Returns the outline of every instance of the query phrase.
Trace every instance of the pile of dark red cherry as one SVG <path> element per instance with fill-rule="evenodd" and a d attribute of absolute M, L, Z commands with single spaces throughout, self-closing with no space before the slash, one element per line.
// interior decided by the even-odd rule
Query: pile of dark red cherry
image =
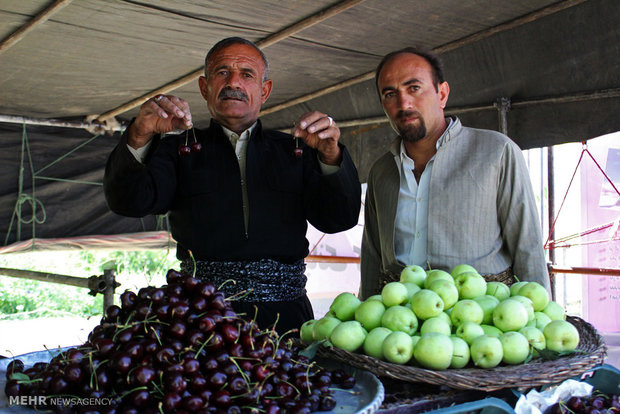
<path fill-rule="evenodd" d="M 606 394 L 595 392 L 589 396 L 584 396 L 580 397 L 574 396 L 570 397 L 567 401 L 561 401 L 554 404 L 545 411 L 545 414 L 620 414 L 620 405 L 619 396 L 614 394 Z"/>
<path fill-rule="evenodd" d="M 37 363 L 26 369 L 20 360 L 14 359 L 7 368 L 6 396 L 58 396 L 77 397 L 78 400 L 55 398 L 45 401 L 61 401 L 59 405 L 34 407 L 59 413 L 108 414 L 159 413 L 308 413 L 314 411 L 328 411 L 335 408 L 334 388 L 349 389 L 354 387 L 356 378 L 340 369 L 328 370 L 320 367 L 303 355 L 294 341 L 281 338 L 272 330 L 259 330 L 255 322 L 234 312 L 227 297 L 212 284 L 171 269 L 166 275 L 167 286 L 141 288 L 138 293 L 126 291 L 120 295 L 121 306 L 109 306 L 100 324 L 89 334 L 87 343 L 58 354 L 48 363 Z M 106 404 L 72 405 L 80 399 Z"/>

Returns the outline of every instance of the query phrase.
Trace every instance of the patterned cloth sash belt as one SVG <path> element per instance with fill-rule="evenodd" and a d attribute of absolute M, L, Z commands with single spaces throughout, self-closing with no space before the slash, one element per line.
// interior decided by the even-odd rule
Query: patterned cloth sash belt
<path fill-rule="evenodd" d="M 270 259 L 262 259 L 258 261 L 195 261 L 196 278 L 210 281 L 228 297 L 234 295 L 239 302 L 274 302 L 295 300 L 305 295 L 306 291 L 305 287 L 307 278 L 304 274 L 306 267 L 303 259 L 290 264 L 280 262 Z M 192 275 L 194 271 L 194 262 L 190 259 L 181 261 L 181 271 Z"/>
<path fill-rule="evenodd" d="M 486 274 L 482 275 L 487 282 L 496 281 L 501 282 L 509 286 L 516 281 L 511 267 L 509 267 L 503 271 L 497 274 Z M 381 287 L 390 282 L 400 280 L 400 274 L 390 271 L 386 271 L 381 274 L 380 279 L 380 283 Z"/>

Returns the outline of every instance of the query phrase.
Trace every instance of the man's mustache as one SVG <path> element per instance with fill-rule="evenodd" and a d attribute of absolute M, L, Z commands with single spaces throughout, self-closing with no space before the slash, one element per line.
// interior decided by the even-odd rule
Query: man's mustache
<path fill-rule="evenodd" d="M 218 99 L 230 99 L 230 98 L 244 101 L 248 101 L 248 97 L 246 93 L 241 90 L 237 89 L 227 88 L 223 88 L 225 89 L 222 89 L 218 96 Z"/>
<path fill-rule="evenodd" d="M 398 110 L 396 117 L 400 119 L 412 117 L 415 117 L 413 116 L 420 118 L 421 116 L 421 114 L 417 111 L 400 110 L 399 112 Z"/>

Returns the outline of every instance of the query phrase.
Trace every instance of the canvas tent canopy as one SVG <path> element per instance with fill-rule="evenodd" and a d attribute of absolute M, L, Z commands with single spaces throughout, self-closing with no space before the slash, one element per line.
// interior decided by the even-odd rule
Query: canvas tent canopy
<path fill-rule="evenodd" d="M 169 241 L 165 217 L 122 218 L 107 210 L 101 186 L 106 157 L 119 140 L 119 130 L 135 116 L 141 103 L 157 93 L 172 93 L 190 102 L 195 126 L 205 127 L 210 117 L 197 86 L 206 51 L 223 37 L 240 36 L 256 42 L 268 57 L 274 89 L 260 116 L 266 128 L 289 130 L 294 120 L 311 109 L 330 114 L 341 127 L 343 143 L 347 144 L 364 182 L 372 162 L 383 153 L 394 136 L 379 104 L 372 74 L 383 54 L 416 44 L 437 51 L 444 60 L 446 76 L 451 88 L 447 112 L 459 116 L 466 126 L 503 130 L 524 149 L 582 140 L 620 130 L 620 4 L 614 0 L 470 0 L 413 1 L 409 0 L 218 1 L 110 0 L 4 0 L 0 5 L 0 80 L 0 137 L 2 169 L 0 184 L 0 233 L 5 252 L 34 247 L 83 245 L 138 246 L 140 238 L 146 247 Z"/>

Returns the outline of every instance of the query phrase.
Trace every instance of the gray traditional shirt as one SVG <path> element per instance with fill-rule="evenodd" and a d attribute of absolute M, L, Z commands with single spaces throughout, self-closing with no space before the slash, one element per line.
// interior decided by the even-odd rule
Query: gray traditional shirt
<path fill-rule="evenodd" d="M 448 270 L 460 263 L 470 264 L 482 274 L 497 274 L 511 266 L 518 280 L 536 281 L 549 289 L 549 279 L 542 241 L 540 223 L 527 167 L 520 148 L 506 136 L 494 131 L 463 127 L 459 119 L 455 118 L 447 130 L 435 156 L 430 182 L 428 204 L 427 258 L 432 268 Z M 365 205 L 365 224 L 361 257 L 361 297 L 365 298 L 380 291 L 380 276 L 386 273 L 398 274 L 407 263 L 400 263 L 395 256 L 394 241 L 395 225 L 400 183 L 400 136 L 391 145 L 390 151 L 376 161 L 369 174 Z"/>

